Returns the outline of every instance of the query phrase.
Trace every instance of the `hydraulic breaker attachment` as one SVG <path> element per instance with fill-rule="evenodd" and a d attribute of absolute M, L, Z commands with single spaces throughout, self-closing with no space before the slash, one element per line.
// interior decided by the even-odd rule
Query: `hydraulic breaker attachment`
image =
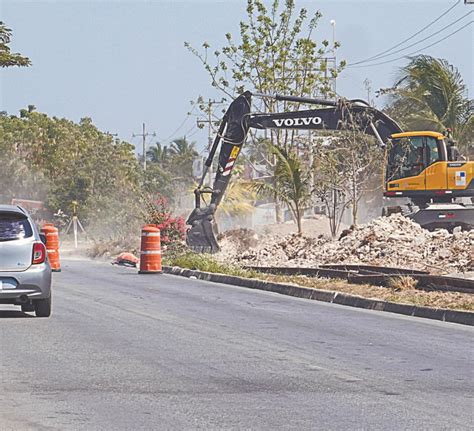
<path fill-rule="evenodd" d="M 188 219 L 187 223 L 193 226 L 187 231 L 186 241 L 187 245 L 193 250 L 199 253 L 215 253 L 219 251 L 219 247 L 217 241 L 215 233 L 216 226 L 213 215 L 200 214 L 196 208 Z M 192 222 L 189 221 L 193 218 Z"/>
<path fill-rule="evenodd" d="M 195 208 L 187 219 L 186 223 L 191 226 L 186 235 L 186 244 L 194 251 L 200 253 L 215 253 L 219 251 L 219 247 L 216 239 L 217 227 L 214 221 L 214 215 L 216 207 L 213 203 L 201 209 L 201 193 L 212 193 L 212 190 L 201 190 L 198 188 L 194 191 L 195 195 Z"/>

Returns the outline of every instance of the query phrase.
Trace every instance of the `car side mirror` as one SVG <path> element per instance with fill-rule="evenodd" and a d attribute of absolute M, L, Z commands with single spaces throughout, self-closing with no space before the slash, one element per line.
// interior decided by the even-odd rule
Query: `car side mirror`
<path fill-rule="evenodd" d="M 39 234 L 41 242 L 46 245 L 46 238 L 45 234 L 41 233 L 40 232 L 40 236 Z"/>

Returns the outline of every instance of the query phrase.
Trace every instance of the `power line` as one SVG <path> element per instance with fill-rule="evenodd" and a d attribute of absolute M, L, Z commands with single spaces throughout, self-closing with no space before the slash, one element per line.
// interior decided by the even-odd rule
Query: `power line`
<path fill-rule="evenodd" d="M 196 133 L 191 133 L 192 132 L 196 129 L 196 125 L 194 123 L 190 128 L 185 131 L 181 136 L 186 137 L 192 136 Z M 173 140 L 169 139 L 169 138 L 165 140 L 158 137 L 158 139 L 156 142 L 157 145 L 158 143 L 164 145 L 172 144 L 174 142 L 174 138 Z M 198 132 L 201 129 L 197 129 Z M 176 135 L 175 138 L 176 140 Z"/>
<path fill-rule="evenodd" d="M 196 107 L 196 105 L 194 105 L 191 111 L 187 114 L 185 118 L 175 131 L 168 136 L 164 141 L 169 141 L 173 136 L 177 134 L 177 133 L 184 125 L 188 120 L 194 111 Z"/>
<path fill-rule="evenodd" d="M 355 62 L 348 65 L 348 66 L 352 65 L 356 65 L 365 62 L 376 59 L 384 54 L 385 54 L 400 46 L 406 42 L 412 39 L 418 35 L 438 21 L 447 14 L 455 7 L 461 2 L 458 0 L 455 4 L 449 8 L 434 20 L 432 21 L 420 30 L 412 35 L 406 39 L 386 50 L 366 59 Z"/>
<path fill-rule="evenodd" d="M 164 139 L 164 141 L 168 141 L 174 136 L 175 136 L 178 131 L 182 128 L 189 118 L 189 116 L 187 116 L 173 133 L 171 133 L 168 137 Z"/>
<path fill-rule="evenodd" d="M 453 32 L 438 40 L 429 45 L 426 46 L 418 50 L 400 57 L 382 62 L 378 63 L 361 65 L 357 66 L 353 66 L 351 67 L 358 68 L 369 67 L 374 66 L 381 65 L 389 63 L 400 60 L 418 53 L 435 45 L 443 41 L 462 30 L 473 23 L 474 19 L 463 26 Z"/>
<path fill-rule="evenodd" d="M 184 134 L 184 136 L 188 137 L 191 132 L 196 128 L 196 126 L 194 123 Z"/>
<path fill-rule="evenodd" d="M 460 21 L 469 15 L 473 13 L 473 11 L 470 11 L 461 17 L 442 28 L 438 31 L 435 33 L 433 33 L 423 39 L 420 40 L 414 43 L 391 53 L 380 56 L 375 59 L 371 60 L 367 60 L 367 62 L 371 62 L 374 61 L 391 56 L 410 48 L 423 42 L 437 35 Z M 348 65 L 349 68 L 353 65 Z M 360 62 L 358 63 L 362 63 L 364 62 Z"/>
<path fill-rule="evenodd" d="M 196 135 L 200 130 L 199 128 L 195 128 L 197 129 L 192 133 L 188 135 L 185 135 L 186 138 L 190 138 Z"/>

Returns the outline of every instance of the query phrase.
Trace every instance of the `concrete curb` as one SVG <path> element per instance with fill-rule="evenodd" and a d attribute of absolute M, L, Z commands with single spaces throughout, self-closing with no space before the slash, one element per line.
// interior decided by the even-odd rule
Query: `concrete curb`
<path fill-rule="evenodd" d="M 260 280 L 207 272 L 176 267 L 163 266 L 163 273 L 186 277 L 195 277 L 201 280 L 232 285 L 242 287 L 273 292 L 285 295 L 354 307 L 373 310 L 382 311 L 455 323 L 474 326 L 474 313 L 472 312 L 418 306 L 407 304 L 403 304 L 374 299 L 327 290 L 313 289 L 292 285 L 264 281 Z"/>

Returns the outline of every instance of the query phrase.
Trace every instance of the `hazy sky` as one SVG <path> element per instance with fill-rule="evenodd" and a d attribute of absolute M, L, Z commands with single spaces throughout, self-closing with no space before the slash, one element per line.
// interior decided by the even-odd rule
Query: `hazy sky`
<path fill-rule="evenodd" d="M 65 117 L 75 121 L 89 115 L 101 130 L 119 134 L 121 138 L 139 145 L 139 138 L 132 138 L 132 133 L 140 133 L 142 121 L 163 141 L 187 134 L 201 146 L 205 144 L 206 134 L 196 129 L 196 117 L 190 117 L 182 124 L 190 107 L 189 101 L 202 94 L 205 98 L 221 96 L 209 86 L 209 78 L 198 61 L 184 47 L 184 40 L 199 48 L 204 40 L 216 48 L 225 44 L 224 33 L 238 34 L 238 22 L 245 17 L 246 0 L 148 1 L 38 1 L 0 0 L 0 19 L 14 30 L 12 49 L 32 58 L 33 66 L 25 69 L 13 68 L 0 71 L 0 109 L 14 113 L 30 104 L 52 116 Z M 311 13 L 318 9 L 324 14 L 314 36 L 316 40 L 332 39 L 331 19 L 336 21 L 336 38 L 342 45 L 337 54 L 338 59 L 345 59 L 350 63 L 372 56 L 393 46 L 415 33 L 454 4 L 457 0 L 410 0 L 296 1 L 297 6 L 305 6 Z M 368 77 L 373 91 L 393 84 L 398 68 L 407 63 L 403 59 L 378 66 L 346 69 L 337 82 L 338 93 L 349 98 L 367 98 L 363 82 Z M 473 75 L 473 54 L 474 24 L 422 53 L 446 59 L 458 68 L 468 85 L 471 98 L 474 86 Z M 428 36 L 474 9 L 474 5 L 467 5 L 461 0 L 450 13 L 406 45 Z M 458 23 L 408 50 L 380 60 L 385 61 L 409 54 L 442 38 L 473 19 L 473 13 Z M 378 107 L 383 102 L 376 99 Z"/>

